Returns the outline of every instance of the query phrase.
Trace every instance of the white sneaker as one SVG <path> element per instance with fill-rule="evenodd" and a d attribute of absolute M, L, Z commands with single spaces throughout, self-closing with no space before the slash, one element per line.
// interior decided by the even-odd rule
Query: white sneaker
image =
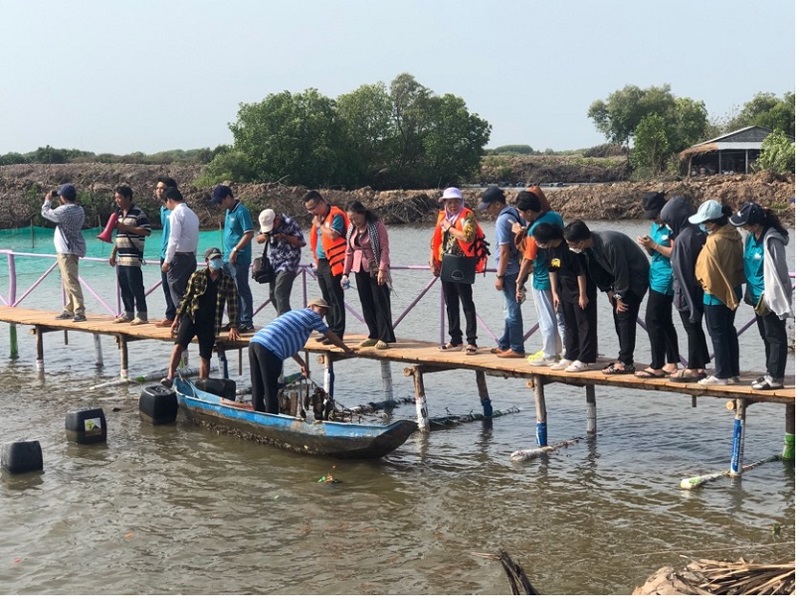
<path fill-rule="evenodd" d="M 551 365 L 551 370 L 564 370 L 574 362 L 567 359 L 562 359 L 557 362 Z"/>
<path fill-rule="evenodd" d="M 534 366 L 551 366 L 555 364 L 561 359 L 558 355 L 549 357 L 545 356 L 539 358 L 535 358 L 536 354 L 527 356 L 527 361 L 529 365 Z"/>
<path fill-rule="evenodd" d="M 586 371 L 590 369 L 590 363 L 585 363 L 579 360 L 575 360 L 564 370 L 567 372 L 579 372 Z"/>
<path fill-rule="evenodd" d="M 737 382 L 732 380 L 734 379 L 718 378 L 712 375 L 702 379 L 697 382 L 700 385 L 706 386 L 715 385 L 731 385 Z"/>

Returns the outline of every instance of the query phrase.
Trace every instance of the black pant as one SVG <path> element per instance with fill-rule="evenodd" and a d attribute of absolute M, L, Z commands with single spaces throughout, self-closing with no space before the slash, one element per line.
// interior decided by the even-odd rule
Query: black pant
<path fill-rule="evenodd" d="M 255 411 L 279 414 L 279 403 L 278 394 L 280 389 L 278 382 L 284 362 L 264 346 L 256 342 L 251 342 L 248 347 L 251 377 L 253 407 Z"/>
<path fill-rule="evenodd" d="M 174 320 L 178 308 L 173 304 L 169 283 L 167 277 L 167 273 L 161 271 L 161 278 L 162 288 L 166 303 L 165 318 L 171 321 Z M 163 265 L 164 258 L 160 258 L 160 265 Z"/>
<path fill-rule="evenodd" d="M 677 333 L 673 323 L 672 314 L 672 296 L 666 295 L 650 289 L 647 303 L 645 320 L 651 348 L 651 360 L 650 367 L 655 370 L 661 370 L 666 363 L 677 363 L 680 359 L 678 345 Z"/>
<path fill-rule="evenodd" d="M 597 309 L 596 294 L 589 293 L 589 303 L 586 309 L 581 309 L 577 302 L 562 302 L 562 306 L 565 323 L 565 351 L 564 358 L 572 361 L 577 360 L 586 363 L 594 363 L 597 359 Z"/>
<path fill-rule="evenodd" d="M 616 310 L 617 300 L 615 300 L 612 306 L 615 328 L 618 337 L 620 349 L 617 361 L 627 366 L 633 364 L 636 339 L 637 318 L 642 298 L 632 293 L 627 293 L 622 300 L 628 307 L 625 312 L 618 313 Z"/>
<path fill-rule="evenodd" d="M 468 344 L 476 344 L 477 336 L 477 320 L 471 285 L 443 281 L 442 284 L 448 321 L 448 331 L 450 338 L 450 344 L 463 344 L 463 338 L 460 323 L 460 312 L 459 301 L 463 304 L 466 326 L 466 338 Z"/>
<path fill-rule="evenodd" d="M 363 270 L 354 273 L 364 319 L 368 329 L 368 338 L 376 339 L 391 343 L 396 341 L 392 323 L 390 300 L 390 291 L 388 285 L 379 286 L 376 278 L 370 276 L 369 272 Z"/>
<path fill-rule="evenodd" d="M 707 326 L 714 350 L 715 376 L 721 379 L 727 379 L 739 375 L 739 345 L 737 333 L 734 324 L 735 310 L 730 310 L 726 305 L 711 305 L 705 304 L 704 309 Z"/>
<path fill-rule="evenodd" d="M 783 380 L 787 360 L 788 344 L 786 329 L 786 321 L 779 319 L 775 313 L 771 312 L 763 317 L 756 315 L 757 324 L 761 336 L 765 344 L 767 372 L 771 378 Z"/>
<path fill-rule="evenodd" d="M 344 302 L 344 291 L 341 286 L 341 277 L 333 275 L 330 264 L 327 259 L 319 259 L 318 264 L 318 281 L 323 297 L 330 306 L 326 318 L 327 323 L 333 332 L 340 337 L 344 336 L 346 321 L 346 316 Z"/>
<path fill-rule="evenodd" d="M 117 274 L 125 315 L 132 315 L 134 312 L 134 305 L 137 312 L 137 317 L 147 318 L 147 307 L 141 267 L 135 266 L 117 266 Z"/>
<path fill-rule="evenodd" d="M 702 326 L 702 320 L 693 323 L 689 321 L 689 311 L 678 311 L 684 328 L 686 332 L 688 345 L 687 368 L 692 369 L 704 369 L 710 358 L 705 335 Z"/>

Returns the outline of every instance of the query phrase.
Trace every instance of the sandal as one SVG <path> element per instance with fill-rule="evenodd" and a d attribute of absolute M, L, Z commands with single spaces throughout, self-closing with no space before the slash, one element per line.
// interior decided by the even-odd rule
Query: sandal
<path fill-rule="evenodd" d="M 440 351 L 449 352 L 461 350 L 463 346 L 462 344 L 455 344 L 451 342 L 447 342 L 449 343 L 444 344 L 439 347 Z"/>
<path fill-rule="evenodd" d="M 473 355 L 477 354 L 478 350 L 477 346 L 476 346 L 472 344 L 468 344 L 465 349 L 465 353 L 468 355 Z"/>
<path fill-rule="evenodd" d="M 616 366 L 620 363 L 612 362 L 607 365 L 602 371 L 603 374 L 611 375 L 615 375 L 628 374 L 634 373 L 635 369 L 634 364 L 624 365 L 622 367 Z"/>
<path fill-rule="evenodd" d="M 679 369 L 676 373 L 669 378 L 670 381 L 688 383 L 697 382 L 706 377 L 707 375 L 704 371 L 697 373 L 692 372 L 690 369 Z"/>
<path fill-rule="evenodd" d="M 663 369 L 655 370 L 650 370 L 646 369 L 639 371 L 634 372 L 635 377 L 642 379 L 655 379 L 668 377 L 668 375 Z"/>

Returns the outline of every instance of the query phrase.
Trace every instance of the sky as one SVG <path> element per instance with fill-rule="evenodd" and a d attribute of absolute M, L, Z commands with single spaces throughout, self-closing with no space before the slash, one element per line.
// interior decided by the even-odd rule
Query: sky
<path fill-rule="evenodd" d="M 565 150 L 586 148 L 606 142 L 586 114 L 591 104 L 630 84 L 643 88 L 668 84 L 674 95 L 704 102 L 711 119 L 729 116 L 760 91 L 782 95 L 795 89 L 795 8 L 792 0 L 500 0 L 0 0 L 0 153 L 29 152 L 43 146 L 118 154 L 212 147 L 233 142 L 228 125 L 236 120 L 240 103 L 256 103 L 274 93 L 315 88 L 331 99 L 367 84 L 390 81 L 405 71 L 436 94 L 454 93 L 493 127 L 488 147 L 525 143 L 537 150 Z"/>

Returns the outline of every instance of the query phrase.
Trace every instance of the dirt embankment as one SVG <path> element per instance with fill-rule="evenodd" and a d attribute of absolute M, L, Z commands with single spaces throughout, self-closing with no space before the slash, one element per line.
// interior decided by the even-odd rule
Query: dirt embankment
<path fill-rule="evenodd" d="M 134 189 L 134 199 L 146 212 L 155 226 L 159 226 L 159 207 L 153 195 L 157 177 L 165 173 L 176 179 L 188 203 L 198 215 L 204 228 L 218 228 L 222 219 L 221 208 L 208 205 L 211 189 L 195 187 L 192 183 L 200 174 L 202 167 L 188 166 L 163 167 L 140 165 L 81 164 L 77 165 L 23 165 L 0 167 L 0 228 L 21 227 L 45 224 L 39 212 L 44 193 L 62 183 L 71 182 L 77 186 L 81 201 L 87 210 L 87 225 L 94 226 L 105 222 L 112 209 L 114 187 L 125 183 Z M 668 197 L 681 194 L 696 205 L 709 198 L 714 198 L 735 207 L 750 199 L 773 209 L 785 223 L 794 225 L 794 176 L 777 177 L 762 173 L 754 175 L 719 176 L 695 178 L 673 182 L 624 182 L 587 185 L 571 185 L 546 190 L 550 202 L 566 219 L 609 220 L 641 218 L 640 198 L 648 191 L 663 191 Z M 439 190 L 403 190 L 381 191 L 365 188 L 351 191 L 319 190 L 331 202 L 344 207 L 356 199 L 374 210 L 389 224 L 432 222 L 438 209 Z M 260 211 L 268 207 L 295 217 L 304 225 L 310 222 L 301 200 L 307 188 L 265 184 L 232 185 L 234 192 L 251 210 L 255 220 Z M 464 188 L 467 206 L 474 207 L 478 204 L 482 188 Z M 508 190 L 506 197 L 510 202 L 516 193 Z"/>

